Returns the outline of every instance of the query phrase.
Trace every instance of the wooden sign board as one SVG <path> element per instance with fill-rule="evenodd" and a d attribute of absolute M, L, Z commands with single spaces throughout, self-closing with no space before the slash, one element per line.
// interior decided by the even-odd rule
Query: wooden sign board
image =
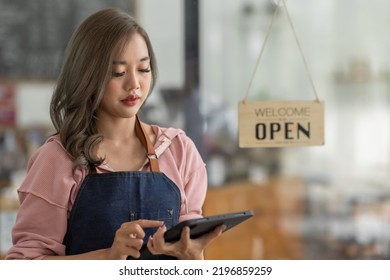
<path fill-rule="evenodd" d="M 324 106 L 323 102 L 314 100 L 315 101 L 250 101 L 246 100 L 239 103 L 239 146 L 243 148 L 256 147 L 286 147 L 299 146 L 324 145 Z"/>

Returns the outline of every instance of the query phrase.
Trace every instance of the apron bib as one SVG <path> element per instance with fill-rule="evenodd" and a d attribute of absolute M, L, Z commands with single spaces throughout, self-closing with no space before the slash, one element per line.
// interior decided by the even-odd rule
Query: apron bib
<path fill-rule="evenodd" d="M 141 219 L 162 220 L 168 229 L 178 223 L 181 206 L 181 198 L 180 191 L 176 184 L 163 173 L 159 172 L 158 162 L 154 152 L 153 146 L 150 142 L 137 117 L 136 122 L 136 134 L 147 149 L 147 155 L 153 172 L 139 171 L 131 171 L 103 173 L 98 174 L 94 173 L 87 175 L 80 188 L 68 220 L 68 227 L 64 242 L 66 249 L 66 255 L 78 254 L 100 249 L 111 247 L 117 230 L 122 223 Z M 153 255 L 147 250 L 146 245 L 149 236 L 154 234 L 157 228 L 144 228 L 145 233 L 144 244 L 140 259 L 171 259 L 174 257 L 163 255 Z"/>

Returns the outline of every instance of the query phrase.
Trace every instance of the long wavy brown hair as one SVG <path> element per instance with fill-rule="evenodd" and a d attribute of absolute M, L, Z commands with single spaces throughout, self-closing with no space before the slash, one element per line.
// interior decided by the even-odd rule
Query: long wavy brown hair
<path fill-rule="evenodd" d="M 96 126 L 95 112 L 99 107 L 108 81 L 112 75 L 112 63 L 114 54 L 121 51 L 126 43 L 134 33 L 140 34 L 144 39 L 148 47 L 152 77 L 151 92 L 155 84 L 157 76 L 156 60 L 150 40 L 146 32 L 133 17 L 118 9 L 108 8 L 97 12 L 85 19 L 72 35 L 66 49 L 62 68 L 55 87 L 50 106 L 50 117 L 64 147 L 73 158 L 73 171 L 79 168 L 89 168 L 93 171 L 95 166 L 101 164 L 104 159 L 97 157 L 96 152 L 97 145 L 103 140 L 103 136 L 98 133 Z"/>

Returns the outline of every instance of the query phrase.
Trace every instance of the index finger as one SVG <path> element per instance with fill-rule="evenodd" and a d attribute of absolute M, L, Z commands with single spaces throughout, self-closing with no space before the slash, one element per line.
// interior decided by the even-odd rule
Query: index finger
<path fill-rule="evenodd" d="M 135 222 L 143 228 L 158 227 L 159 227 L 163 225 L 164 223 L 163 221 L 155 220 L 148 220 L 140 219 Z"/>

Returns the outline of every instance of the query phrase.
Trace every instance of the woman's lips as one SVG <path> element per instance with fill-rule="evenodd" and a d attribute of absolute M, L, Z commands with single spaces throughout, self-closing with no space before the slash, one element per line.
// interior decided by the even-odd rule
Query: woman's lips
<path fill-rule="evenodd" d="M 126 98 L 121 100 L 122 103 L 128 106 L 133 106 L 137 104 L 137 101 L 141 98 L 137 95 L 132 95 Z"/>

